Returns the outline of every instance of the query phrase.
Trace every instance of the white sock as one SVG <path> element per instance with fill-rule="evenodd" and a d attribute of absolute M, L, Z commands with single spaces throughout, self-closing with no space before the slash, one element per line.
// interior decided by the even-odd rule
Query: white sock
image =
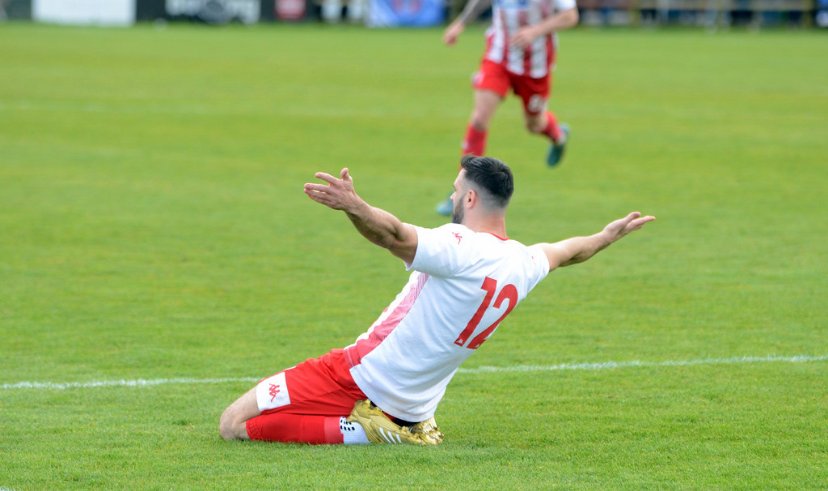
<path fill-rule="evenodd" d="M 368 444 L 370 443 L 363 428 L 359 423 L 353 422 L 348 422 L 345 417 L 340 417 L 340 430 L 343 436 L 343 444 L 347 445 L 360 444 Z"/>

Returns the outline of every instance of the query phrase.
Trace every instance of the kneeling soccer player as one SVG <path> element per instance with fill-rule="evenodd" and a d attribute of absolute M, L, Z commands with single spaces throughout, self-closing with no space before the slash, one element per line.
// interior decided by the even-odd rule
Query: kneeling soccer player
<path fill-rule="evenodd" d="M 527 246 L 506 237 L 505 213 L 514 188 L 510 167 L 495 158 L 467 156 L 462 161 L 451 198 L 454 206 L 452 223 L 431 230 L 407 224 L 385 211 L 369 205 L 356 194 L 348 168 L 342 169 L 339 178 L 320 172 L 315 176 L 326 183 L 305 183 L 304 192 L 315 201 L 336 210 L 343 210 L 362 236 L 400 258 L 412 273 L 405 286 L 372 326 L 351 345 L 308 360 L 262 380 L 225 410 L 219 423 L 222 438 L 325 444 L 407 443 L 421 445 L 437 445 L 444 439 L 433 417 L 448 384 L 462 362 L 493 334 L 499 324 L 551 270 L 583 261 L 655 218 L 635 212 L 612 222 L 595 235 Z"/>

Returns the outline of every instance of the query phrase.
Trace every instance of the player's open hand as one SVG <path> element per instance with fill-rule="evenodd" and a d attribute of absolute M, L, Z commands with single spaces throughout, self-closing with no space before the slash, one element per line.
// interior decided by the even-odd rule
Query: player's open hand
<path fill-rule="evenodd" d="M 314 176 L 328 184 L 310 183 L 305 183 L 304 188 L 305 194 L 315 201 L 336 210 L 350 211 L 359 205 L 362 201 L 354 190 L 353 181 L 348 168 L 343 168 L 340 173 L 339 179 L 325 172 L 316 172 Z"/>
<path fill-rule="evenodd" d="M 630 213 L 626 216 L 609 223 L 604 229 L 604 233 L 608 235 L 611 241 L 615 241 L 627 235 L 628 234 L 641 228 L 647 223 L 655 220 L 655 216 L 642 216 L 641 213 L 636 211 Z"/>
<path fill-rule="evenodd" d="M 519 29 L 509 40 L 510 45 L 520 49 L 524 49 L 530 45 L 539 35 L 533 26 L 527 26 Z"/>

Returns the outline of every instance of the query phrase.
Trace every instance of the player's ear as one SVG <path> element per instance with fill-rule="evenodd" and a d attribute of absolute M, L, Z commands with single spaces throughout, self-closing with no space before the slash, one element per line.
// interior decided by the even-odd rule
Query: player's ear
<path fill-rule="evenodd" d="M 464 198 L 464 199 L 468 204 L 471 207 L 475 206 L 478 200 L 479 200 L 479 196 L 474 189 L 469 189 L 466 194 Z"/>

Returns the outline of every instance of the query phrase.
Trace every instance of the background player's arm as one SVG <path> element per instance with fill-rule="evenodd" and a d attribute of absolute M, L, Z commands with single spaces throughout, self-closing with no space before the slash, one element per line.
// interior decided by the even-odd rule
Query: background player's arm
<path fill-rule="evenodd" d="M 652 216 L 643 216 L 638 212 L 632 212 L 626 216 L 610 223 L 600 232 L 591 236 L 579 237 L 574 237 L 554 243 L 547 243 L 539 244 L 545 252 L 550 266 L 550 270 L 586 261 L 597 253 L 628 234 L 639 229 L 649 222 L 656 219 Z"/>
<path fill-rule="evenodd" d="M 578 9 L 574 7 L 556 13 L 534 25 L 523 27 L 510 39 L 510 44 L 519 47 L 524 47 L 528 45 L 536 38 L 576 26 L 579 20 L 579 16 Z"/>
<path fill-rule="evenodd" d="M 304 192 L 315 201 L 336 210 L 344 211 L 355 227 L 363 236 L 371 242 L 387 249 L 393 254 L 409 264 L 413 261 L 416 251 L 418 239 L 416 230 L 412 225 L 404 223 L 387 211 L 371 206 L 355 193 L 352 179 L 347 168 L 342 168 L 339 179 L 322 171 L 314 175 L 329 184 L 305 183 Z"/>
<path fill-rule="evenodd" d="M 464 29 L 467 24 L 473 21 L 487 8 L 491 5 L 491 0 L 469 0 L 463 10 L 458 16 L 445 30 L 443 38 L 445 44 L 450 45 L 454 44 Z"/>

